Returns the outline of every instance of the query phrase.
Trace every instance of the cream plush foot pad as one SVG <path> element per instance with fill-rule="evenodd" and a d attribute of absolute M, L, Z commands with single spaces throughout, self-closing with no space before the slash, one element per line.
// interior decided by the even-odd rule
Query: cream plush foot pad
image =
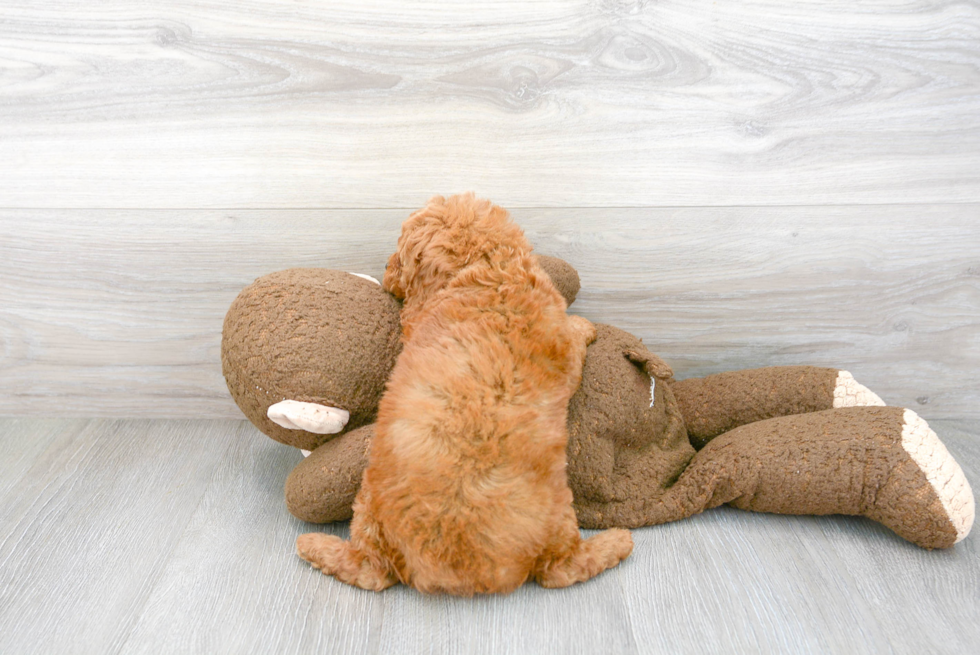
<path fill-rule="evenodd" d="M 957 535 L 955 543 L 961 541 L 971 530 L 975 515 L 975 502 L 972 490 L 961 468 L 949 453 L 936 434 L 923 419 L 911 410 L 905 410 L 902 434 L 902 446 L 923 472 L 939 498 Z"/>
<path fill-rule="evenodd" d="M 841 370 L 838 374 L 833 395 L 833 408 L 864 406 L 886 406 L 881 398 L 864 386 L 856 382 L 850 372 Z"/>

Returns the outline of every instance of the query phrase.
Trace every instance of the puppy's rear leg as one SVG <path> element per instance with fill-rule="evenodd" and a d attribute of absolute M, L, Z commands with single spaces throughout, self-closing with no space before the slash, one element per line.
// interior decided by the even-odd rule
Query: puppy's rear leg
<path fill-rule="evenodd" d="M 396 583 L 397 579 L 381 552 L 381 528 L 369 510 L 370 494 L 367 487 L 362 486 L 354 505 L 354 516 L 350 525 L 351 541 L 347 542 L 335 536 L 317 533 L 304 534 L 297 538 L 297 551 L 299 555 L 325 574 L 332 575 L 343 582 L 369 590 L 380 591 Z"/>
<path fill-rule="evenodd" d="M 580 384 L 582 372 L 587 351 L 587 346 L 593 343 L 597 337 L 597 330 L 594 324 L 582 317 L 571 315 L 568 318 L 568 322 L 571 327 L 574 338 L 573 346 L 570 352 L 570 360 L 568 369 L 571 373 L 568 378 L 570 395 L 574 392 Z"/>
<path fill-rule="evenodd" d="M 331 575 L 344 582 L 364 589 L 382 591 L 399 581 L 382 553 L 383 536 L 380 525 L 370 510 L 371 500 L 370 487 L 363 483 L 354 503 L 353 511 L 354 515 L 350 525 L 351 542 L 347 542 L 335 536 L 318 533 L 309 533 L 297 537 L 297 554 L 327 575 Z"/>
<path fill-rule="evenodd" d="M 564 543 L 558 543 L 541 556 L 535 566 L 534 577 L 541 586 L 549 588 L 560 588 L 590 579 L 605 570 L 615 566 L 629 555 L 634 547 L 630 531 L 619 529 L 608 529 L 585 540 L 581 539 L 573 510 L 569 509 L 571 523 L 562 527 L 560 538 Z"/>
<path fill-rule="evenodd" d="M 311 563 L 313 567 L 346 583 L 368 590 L 380 591 L 395 584 L 398 580 L 386 568 L 379 565 L 350 542 L 344 541 L 336 536 L 318 533 L 306 533 L 297 538 L 297 552 L 300 557 Z"/>
<path fill-rule="evenodd" d="M 590 345 L 597 339 L 597 329 L 589 320 L 579 316 L 569 314 L 568 319 L 574 330 L 582 339 L 585 345 Z"/>

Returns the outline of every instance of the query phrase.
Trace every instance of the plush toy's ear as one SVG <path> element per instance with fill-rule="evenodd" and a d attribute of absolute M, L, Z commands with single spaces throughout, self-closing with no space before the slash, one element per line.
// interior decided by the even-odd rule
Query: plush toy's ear
<path fill-rule="evenodd" d="M 638 348 L 632 348 L 625 351 L 625 356 L 633 362 L 641 367 L 643 371 L 652 378 L 663 380 L 667 380 L 673 377 L 673 373 L 671 367 L 658 356 L 641 346 Z"/>
<path fill-rule="evenodd" d="M 564 298 L 567 305 L 571 305 L 574 301 L 580 288 L 580 280 L 577 271 L 568 263 L 558 258 L 541 255 L 537 256 L 539 266 L 546 272 L 554 285 Z"/>

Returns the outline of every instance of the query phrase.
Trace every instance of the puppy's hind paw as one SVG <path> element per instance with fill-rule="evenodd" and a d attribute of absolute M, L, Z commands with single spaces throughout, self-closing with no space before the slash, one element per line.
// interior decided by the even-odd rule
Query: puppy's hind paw
<path fill-rule="evenodd" d="M 297 554 L 303 559 L 309 562 L 314 568 L 319 569 L 326 574 L 330 574 L 335 570 L 343 549 L 345 542 L 336 536 L 319 533 L 309 533 L 298 536 L 297 541 Z"/>
<path fill-rule="evenodd" d="M 367 590 L 380 591 L 396 583 L 397 579 L 393 573 L 383 565 L 372 562 L 360 551 L 352 547 L 350 543 L 335 536 L 317 533 L 308 533 L 297 537 L 297 552 L 299 556 L 326 575 L 331 575 L 344 582 Z"/>
<path fill-rule="evenodd" d="M 578 543 L 574 551 L 563 559 L 539 561 L 535 577 L 541 586 L 549 588 L 564 587 L 587 580 L 610 568 L 616 566 L 632 552 L 633 540 L 629 531 L 617 528 L 604 531 Z"/>
<path fill-rule="evenodd" d="M 594 324 L 583 317 L 571 315 L 568 318 L 576 332 L 582 337 L 587 345 L 593 344 L 597 337 L 597 330 Z"/>

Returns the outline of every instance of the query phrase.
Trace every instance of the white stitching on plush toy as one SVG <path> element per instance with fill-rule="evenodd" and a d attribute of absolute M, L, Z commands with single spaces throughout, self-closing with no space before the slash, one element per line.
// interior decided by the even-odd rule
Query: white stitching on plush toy
<path fill-rule="evenodd" d="M 971 488 L 962 470 L 933 431 L 924 420 L 911 410 L 906 409 L 904 413 L 904 423 L 902 433 L 902 446 L 923 472 L 938 496 L 957 534 L 956 543 L 966 537 L 972 526 L 975 514 L 975 503 Z"/>
<path fill-rule="evenodd" d="M 348 273 L 357 277 L 371 281 L 380 286 L 381 286 L 381 282 L 375 278 L 369 275 L 350 272 Z"/>
<path fill-rule="evenodd" d="M 866 387 L 856 382 L 852 375 L 848 371 L 840 370 L 838 374 L 834 391 L 833 408 L 861 406 L 885 406 L 884 401 L 878 396 Z"/>

